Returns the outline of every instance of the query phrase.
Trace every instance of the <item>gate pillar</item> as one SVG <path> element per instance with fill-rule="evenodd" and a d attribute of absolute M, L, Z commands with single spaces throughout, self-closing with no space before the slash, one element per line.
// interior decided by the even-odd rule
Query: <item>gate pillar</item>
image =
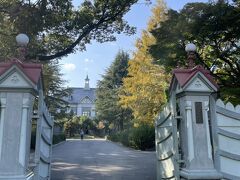
<path fill-rule="evenodd" d="M 0 114 L 0 180 L 21 180 L 32 179 L 33 173 L 28 170 L 28 165 L 30 153 L 31 127 L 32 113 L 34 98 L 37 94 L 39 84 L 41 80 L 41 76 L 42 66 L 37 64 L 26 64 L 19 61 L 16 58 L 14 61 L 7 63 L 0 63 L 0 107 L 1 105 Z"/>
<path fill-rule="evenodd" d="M 178 68 L 173 71 L 173 77 L 170 89 L 170 93 L 171 92 L 176 94 L 177 110 L 180 119 L 178 123 L 179 138 L 180 168 L 180 175 L 182 179 L 221 179 L 221 174 L 217 172 L 214 166 L 213 152 L 211 132 L 209 116 L 209 102 L 210 96 L 218 91 L 218 85 L 214 81 L 209 71 L 205 69 L 200 65 L 193 67 L 194 63 L 193 61 L 194 55 L 192 51 L 188 57 L 189 63 L 189 67 L 185 69 Z"/>

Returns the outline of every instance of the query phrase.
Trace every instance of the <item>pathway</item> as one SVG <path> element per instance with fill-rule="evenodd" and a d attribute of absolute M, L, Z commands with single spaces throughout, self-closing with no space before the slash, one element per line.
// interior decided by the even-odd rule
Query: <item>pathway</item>
<path fill-rule="evenodd" d="M 96 139 L 94 140 L 69 140 L 53 148 L 53 155 L 52 172 L 51 179 L 54 180 L 156 180 L 156 167 L 155 152 L 144 152 L 133 150 L 112 142 L 100 139 Z"/>

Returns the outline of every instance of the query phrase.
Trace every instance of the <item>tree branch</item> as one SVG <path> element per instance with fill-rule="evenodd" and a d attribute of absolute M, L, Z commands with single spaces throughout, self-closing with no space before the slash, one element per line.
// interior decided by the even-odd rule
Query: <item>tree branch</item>
<path fill-rule="evenodd" d="M 104 23 L 107 22 L 116 20 L 116 16 L 117 17 L 122 13 L 124 12 L 125 7 L 126 7 L 128 2 L 126 0 L 126 2 L 116 13 L 109 17 L 104 13 L 102 15 L 98 22 L 95 24 L 91 24 L 86 28 L 83 31 L 76 40 L 75 42 L 74 42 L 69 46 L 65 49 L 52 55 L 42 56 L 43 55 L 37 56 L 40 61 L 48 61 L 56 58 L 60 58 L 64 56 L 73 52 L 75 47 L 88 35 L 89 35 L 89 33 L 95 29 L 96 29 Z"/>

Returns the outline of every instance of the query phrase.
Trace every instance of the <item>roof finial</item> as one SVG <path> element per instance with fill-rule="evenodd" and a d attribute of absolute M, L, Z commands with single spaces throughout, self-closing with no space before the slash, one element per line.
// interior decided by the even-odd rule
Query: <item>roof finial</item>
<path fill-rule="evenodd" d="M 195 55 L 196 49 L 196 48 L 195 44 L 191 43 L 190 43 L 186 45 L 185 50 L 187 52 L 188 68 L 193 68 L 195 66 L 195 62 L 194 61 L 196 58 L 196 53 Z"/>
<path fill-rule="evenodd" d="M 25 59 L 25 57 L 27 53 L 27 46 L 29 42 L 29 37 L 25 34 L 21 33 L 17 35 L 16 38 L 17 45 L 20 47 L 18 48 L 19 54 L 19 59 L 22 61 L 26 60 Z"/>

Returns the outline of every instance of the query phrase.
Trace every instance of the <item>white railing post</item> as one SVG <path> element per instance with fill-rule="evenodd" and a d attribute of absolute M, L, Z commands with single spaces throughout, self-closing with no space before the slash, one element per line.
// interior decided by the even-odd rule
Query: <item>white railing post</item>
<path fill-rule="evenodd" d="M 38 118 L 37 127 L 36 138 L 35 159 L 36 166 L 34 171 L 35 175 L 34 180 L 45 179 L 50 179 L 51 165 L 52 145 L 52 141 L 53 123 L 53 119 L 47 108 L 47 106 L 45 105 L 43 93 L 41 89 L 39 90 L 38 107 Z"/>

